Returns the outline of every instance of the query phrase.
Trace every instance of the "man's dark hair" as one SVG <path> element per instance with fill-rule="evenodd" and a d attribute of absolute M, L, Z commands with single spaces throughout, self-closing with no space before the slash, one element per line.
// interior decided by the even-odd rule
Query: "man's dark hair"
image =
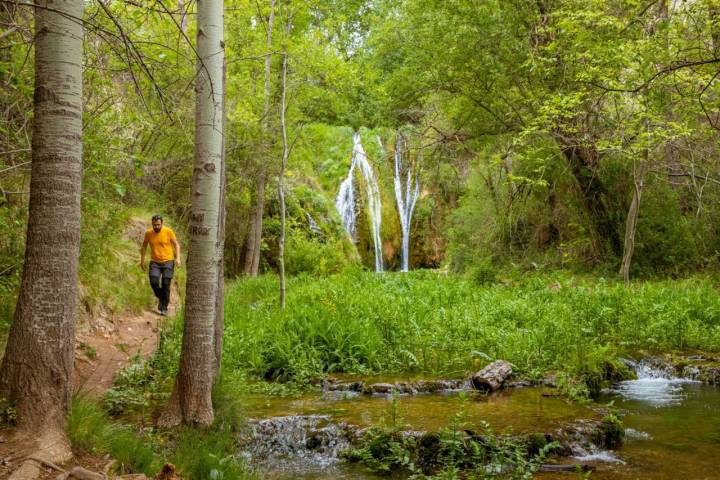
<path fill-rule="evenodd" d="M 159 221 L 163 221 L 163 217 L 160 215 L 154 215 L 152 218 L 152 220 L 153 222 L 159 220 Z"/>

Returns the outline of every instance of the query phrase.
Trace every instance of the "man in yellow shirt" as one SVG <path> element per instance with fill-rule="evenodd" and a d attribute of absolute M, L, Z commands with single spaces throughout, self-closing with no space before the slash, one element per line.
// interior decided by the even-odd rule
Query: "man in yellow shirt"
<path fill-rule="evenodd" d="M 158 308 L 160 315 L 166 316 L 169 303 L 171 283 L 175 266 L 181 267 L 180 246 L 172 229 L 163 226 L 163 218 L 159 215 L 154 215 L 152 219 L 152 228 L 146 231 L 140 251 L 141 255 L 140 266 L 145 271 L 145 254 L 147 245 L 150 244 L 151 256 L 149 275 L 150 283 L 154 293 L 158 300 Z"/>

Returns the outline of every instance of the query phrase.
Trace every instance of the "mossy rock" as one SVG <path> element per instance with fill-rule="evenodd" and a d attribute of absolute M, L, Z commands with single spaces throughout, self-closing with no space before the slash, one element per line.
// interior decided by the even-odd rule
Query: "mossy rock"
<path fill-rule="evenodd" d="M 602 447 L 611 448 L 619 447 L 622 443 L 625 434 L 623 422 L 614 414 L 604 416 L 595 435 L 595 442 Z"/>

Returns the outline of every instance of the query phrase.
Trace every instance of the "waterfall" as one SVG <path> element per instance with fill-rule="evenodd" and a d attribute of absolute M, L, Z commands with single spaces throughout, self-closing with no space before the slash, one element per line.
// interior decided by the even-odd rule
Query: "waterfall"
<path fill-rule="evenodd" d="M 635 370 L 637 379 L 619 382 L 610 392 L 618 394 L 627 400 L 639 401 L 657 407 L 674 406 L 682 403 L 686 395 L 683 385 L 695 382 L 691 379 L 677 377 L 672 366 L 663 364 L 659 359 L 650 358 L 636 362 L 626 360 L 626 364 Z"/>
<path fill-rule="evenodd" d="M 358 167 L 365 180 L 368 202 L 368 212 L 371 223 L 375 258 L 375 271 L 382 272 L 383 266 L 381 236 L 381 203 L 380 192 L 377 180 L 361 143 L 360 135 L 357 131 L 353 137 L 353 149 L 351 165 L 347 176 L 341 184 L 336 201 L 336 207 L 342 219 L 346 230 L 354 241 L 356 237 L 356 218 L 354 192 L 354 168 Z"/>
<path fill-rule="evenodd" d="M 413 165 L 409 162 L 404 169 L 403 160 L 404 141 L 401 134 L 398 131 L 396 143 L 394 165 L 394 187 L 401 225 L 402 235 L 402 256 L 401 271 L 406 272 L 409 270 L 409 247 L 410 231 L 413 212 L 419 194 L 420 186 L 419 179 L 416 172 L 413 171 Z M 404 179 L 401 177 L 405 175 Z"/>
<path fill-rule="evenodd" d="M 345 424 L 332 422 L 330 416 L 319 415 L 277 417 L 261 420 L 249 420 L 239 436 L 239 454 L 266 475 L 262 478 L 299 478 L 303 473 L 332 471 L 340 462 L 339 453 L 349 448 L 353 429 Z"/>
<path fill-rule="evenodd" d="M 354 242 L 355 236 L 356 218 L 354 198 L 354 181 L 353 177 L 355 164 L 353 160 L 347 177 L 342 182 L 336 200 L 336 208 L 341 217 L 344 227 Z"/>

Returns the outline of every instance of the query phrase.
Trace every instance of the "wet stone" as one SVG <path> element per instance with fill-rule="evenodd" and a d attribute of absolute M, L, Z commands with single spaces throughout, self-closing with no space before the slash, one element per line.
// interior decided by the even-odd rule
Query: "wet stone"
<path fill-rule="evenodd" d="M 396 384 L 384 383 L 376 383 L 368 386 L 367 389 L 371 394 L 390 394 L 397 390 Z"/>
<path fill-rule="evenodd" d="M 363 382 L 339 382 L 329 381 L 325 383 L 323 388 L 327 391 L 337 391 L 358 392 L 362 392 L 365 386 Z"/>
<path fill-rule="evenodd" d="M 366 385 L 364 382 L 360 381 L 351 382 L 337 381 L 331 379 L 324 382 L 323 389 L 326 392 L 360 393 L 370 394 L 387 395 L 394 393 L 409 395 L 429 393 L 448 392 L 471 389 L 471 385 L 469 381 L 456 379 L 450 380 L 439 379 L 437 380 L 421 380 L 409 382 L 398 382 L 394 383 L 380 382 Z"/>
<path fill-rule="evenodd" d="M 239 436 L 239 453 L 261 469 L 291 472 L 321 470 L 338 462 L 338 453 L 350 447 L 350 439 L 357 437 L 357 432 L 343 423 L 334 423 L 327 415 L 298 415 L 294 416 L 275 417 L 263 420 L 250 420 L 246 428 Z"/>

